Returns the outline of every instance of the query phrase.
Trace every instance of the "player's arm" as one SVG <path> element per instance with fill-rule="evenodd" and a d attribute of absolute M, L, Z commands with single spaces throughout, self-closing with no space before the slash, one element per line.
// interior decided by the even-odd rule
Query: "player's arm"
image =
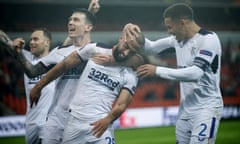
<path fill-rule="evenodd" d="M 173 46 L 173 38 L 171 35 L 170 37 L 162 38 L 159 39 L 154 41 L 150 40 L 146 38 L 145 37 L 145 42 L 142 51 L 144 51 L 144 53 L 153 54 L 157 54 L 169 48 L 172 48 Z M 129 23 L 125 25 L 123 31 L 123 39 L 130 45 L 134 45 L 135 43 L 135 41 L 134 40 L 140 36 L 141 30 L 139 26 L 135 24 Z"/>
<path fill-rule="evenodd" d="M 98 53 L 93 56 L 93 61 L 98 64 L 108 66 L 122 66 L 133 67 L 135 70 L 138 66 L 148 63 L 148 60 L 146 56 L 138 54 L 136 54 L 128 58 L 126 61 L 122 62 L 116 62 L 114 58 L 112 57 L 114 56 L 103 54 Z"/>
<path fill-rule="evenodd" d="M 90 5 L 89 3 L 88 11 L 92 13 L 92 14 L 96 14 L 100 9 L 100 7 L 99 0 L 91 0 Z"/>
<path fill-rule="evenodd" d="M 133 97 L 131 93 L 126 89 L 122 89 L 120 93 L 119 97 L 116 102 L 112 110 L 106 117 L 95 122 L 90 125 L 92 125 L 94 126 L 92 130 L 94 135 L 97 137 L 101 137 L 101 136 L 105 131 L 110 123 L 111 123 L 115 120 L 120 117 L 120 116 L 126 109 L 131 102 Z"/>
<path fill-rule="evenodd" d="M 15 56 L 16 60 L 21 64 L 24 71 L 27 76 L 31 78 L 35 77 L 42 74 L 46 73 L 50 68 L 45 66 L 41 63 L 38 63 L 34 65 L 27 59 L 24 53 L 25 42 L 22 38 L 18 38 L 14 40 L 13 39 L 12 46 L 14 48 L 16 56 L 15 54 Z"/>
<path fill-rule="evenodd" d="M 189 81 L 195 81 L 200 79 L 203 75 L 205 71 L 210 70 L 214 73 L 216 73 L 219 69 L 219 58 L 218 51 L 220 47 L 221 49 L 220 43 L 218 39 L 212 35 L 208 35 L 208 37 L 206 38 L 204 43 L 202 43 L 201 48 L 197 53 L 196 57 L 194 58 L 193 65 L 185 68 L 175 69 L 162 67 L 158 67 L 154 70 L 153 71 L 156 75 L 161 77 L 164 78 L 172 80 Z M 139 76 L 143 75 L 142 76 L 146 75 L 146 72 L 151 69 L 152 66 L 146 66 L 148 65 L 144 66 L 141 66 L 137 71 Z"/>
<path fill-rule="evenodd" d="M 9 55 L 13 57 L 16 57 L 16 54 L 12 46 L 13 41 L 10 39 L 10 38 L 4 31 L 0 30 L 0 47 L 4 49 L 5 51 L 6 49 L 6 53 L 7 51 Z"/>
<path fill-rule="evenodd" d="M 39 98 L 41 94 L 41 90 L 48 84 L 52 81 L 59 77 L 60 76 L 65 72 L 75 67 L 81 63 L 82 61 L 79 56 L 77 52 L 78 51 L 74 51 L 67 57 L 62 61 L 56 65 L 50 70 L 46 73 L 46 74 L 35 86 L 31 91 L 30 94 L 31 106 L 35 103 L 37 104 Z"/>
<path fill-rule="evenodd" d="M 145 65 L 141 65 L 143 66 L 138 67 L 137 71 L 137 75 L 142 79 L 148 77 L 155 76 L 159 76 L 159 77 L 171 80 L 186 81 L 195 81 L 201 78 L 201 77 L 204 73 L 204 70 L 199 67 L 195 65 L 185 68 L 176 69 L 172 68 L 163 67 L 147 64 Z"/>

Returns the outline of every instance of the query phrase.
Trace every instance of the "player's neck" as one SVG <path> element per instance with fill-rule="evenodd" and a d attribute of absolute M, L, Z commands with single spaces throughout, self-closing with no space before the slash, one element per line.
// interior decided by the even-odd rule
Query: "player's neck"
<path fill-rule="evenodd" d="M 47 50 L 45 50 L 45 51 L 37 55 L 35 55 L 35 57 L 40 58 L 44 57 L 44 56 L 48 55 L 49 51 Z"/>
<path fill-rule="evenodd" d="M 195 22 L 191 22 L 189 25 L 188 30 L 187 28 L 188 32 L 187 30 L 187 35 L 186 39 L 191 39 L 195 34 L 199 32 L 200 28 Z"/>
<path fill-rule="evenodd" d="M 78 46 L 76 47 L 81 47 L 85 46 L 85 45 L 90 43 L 91 41 L 90 35 L 85 35 L 84 37 L 80 37 L 73 40 L 73 45 Z"/>

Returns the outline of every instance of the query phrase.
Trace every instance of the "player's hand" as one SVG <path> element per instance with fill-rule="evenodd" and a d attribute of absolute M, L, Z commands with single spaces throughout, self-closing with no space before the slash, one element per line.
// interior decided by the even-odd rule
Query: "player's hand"
<path fill-rule="evenodd" d="M 92 59 L 95 63 L 106 66 L 111 65 L 113 65 L 115 61 L 114 62 L 114 58 L 110 55 L 107 55 L 99 53 L 98 53 L 94 55 Z"/>
<path fill-rule="evenodd" d="M 89 5 L 88 11 L 92 13 L 92 14 L 96 14 L 100 9 L 100 7 L 99 0 L 91 0 L 90 4 Z"/>
<path fill-rule="evenodd" d="M 130 23 L 128 24 L 126 24 L 123 31 L 122 36 L 123 39 L 127 44 L 129 48 L 137 52 L 140 52 L 140 49 L 138 48 L 141 48 L 137 40 L 138 37 L 139 39 L 141 31 L 139 27 L 137 25 Z"/>
<path fill-rule="evenodd" d="M 138 78 L 139 76 L 142 80 L 143 79 L 147 77 L 151 77 L 156 75 L 156 66 L 149 64 L 144 64 L 146 65 L 142 65 L 137 68 L 137 72 Z"/>
<path fill-rule="evenodd" d="M 98 138 L 102 136 L 102 135 L 106 130 L 107 129 L 110 122 L 110 121 L 105 118 L 104 118 L 102 119 L 101 119 L 97 121 L 90 124 L 91 125 L 93 126 L 92 132 L 94 136 L 96 136 Z"/>
<path fill-rule="evenodd" d="M 129 23 L 125 25 L 123 31 L 123 37 L 125 41 L 132 40 L 134 40 L 137 36 L 138 38 L 139 34 L 141 31 L 139 26 L 131 23 Z"/>
<path fill-rule="evenodd" d="M 36 106 L 38 102 L 41 95 L 41 87 L 40 89 L 37 85 L 37 83 L 32 89 L 30 92 L 30 107 L 32 108 L 33 105 L 36 104 Z"/>
<path fill-rule="evenodd" d="M 21 38 L 17 38 L 13 40 L 12 45 L 12 46 L 16 52 L 20 53 L 21 51 L 25 46 L 25 40 Z"/>

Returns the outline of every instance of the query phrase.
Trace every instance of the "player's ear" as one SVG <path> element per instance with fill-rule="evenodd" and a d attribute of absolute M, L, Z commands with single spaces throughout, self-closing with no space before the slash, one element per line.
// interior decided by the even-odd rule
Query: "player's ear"
<path fill-rule="evenodd" d="M 91 24 L 87 24 L 86 27 L 86 31 L 91 31 L 93 29 L 93 25 Z"/>

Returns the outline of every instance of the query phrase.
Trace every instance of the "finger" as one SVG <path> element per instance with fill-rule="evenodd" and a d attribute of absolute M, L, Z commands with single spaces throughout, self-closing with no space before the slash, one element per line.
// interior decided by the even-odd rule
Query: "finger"
<path fill-rule="evenodd" d="M 99 138 L 101 137 L 104 131 L 105 130 L 101 130 L 97 133 L 96 137 Z"/>
<path fill-rule="evenodd" d="M 140 31 L 141 33 L 140 29 L 137 28 L 139 27 L 135 27 L 132 31 L 131 29 L 131 34 L 135 37 L 139 37 Z"/>
<path fill-rule="evenodd" d="M 129 40 L 132 41 L 136 38 L 135 37 L 132 33 L 131 31 L 127 30 L 126 33 L 126 38 L 128 42 Z"/>

